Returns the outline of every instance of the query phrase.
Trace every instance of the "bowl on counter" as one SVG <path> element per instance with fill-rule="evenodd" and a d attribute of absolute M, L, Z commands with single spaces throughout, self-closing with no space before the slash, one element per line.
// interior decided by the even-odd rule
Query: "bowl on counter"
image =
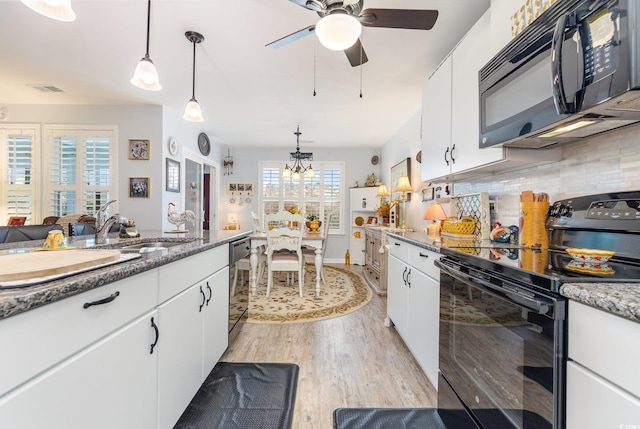
<path fill-rule="evenodd" d="M 596 249 L 574 248 L 567 248 L 566 251 L 572 257 L 574 261 L 578 262 L 597 263 L 604 263 L 610 260 L 616 253 L 612 251 L 600 250 Z"/>

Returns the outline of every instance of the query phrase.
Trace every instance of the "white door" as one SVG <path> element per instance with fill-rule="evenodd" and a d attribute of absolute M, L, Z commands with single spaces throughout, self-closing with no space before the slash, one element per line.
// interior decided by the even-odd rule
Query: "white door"
<path fill-rule="evenodd" d="M 408 288 L 406 281 L 409 271 L 409 267 L 401 261 L 395 257 L 389 255 L 388 263 L 387 308 L 387 314 L 393 322 L 397 330 L 406 342 L 408 330 L 407 310 Z"/>
<path fill-rule="evenodd" d="M 228 346 L 229 312 L 229 268 L 225 267 L 204 281 L 207 299 L 203 311 L 203 380 L 206 378 Z"/>

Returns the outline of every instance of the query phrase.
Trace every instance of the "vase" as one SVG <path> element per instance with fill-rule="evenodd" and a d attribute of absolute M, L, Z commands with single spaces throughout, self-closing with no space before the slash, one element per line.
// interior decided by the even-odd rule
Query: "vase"
<path fill-rule="evenodd" d="M 321 225 L 321 222 L 317 220 L 312 220 L 314 221 L 306 222 L 306 224 L 307 228 L 312 232 L 317 232 Z"/>

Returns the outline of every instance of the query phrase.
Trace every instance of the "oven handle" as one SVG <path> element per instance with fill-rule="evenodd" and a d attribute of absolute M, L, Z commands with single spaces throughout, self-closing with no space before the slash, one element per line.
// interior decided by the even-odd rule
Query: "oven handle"
<path fill-rule="evenodd" d="M 470 283 L 477 287 L 487 289 L 496 294 L 507 298 L 517 303 L 526 308 L 534 311 L 541 315 L 546 315 L 551 316 L 554 305 L 554 301 L 540 297 L 534 298 L 523 295 L 516 290 L 515 286 L 512 291 L 510 288 L 493 284 L 484 280 L 461 272 L 443 263 L 439 260 L 435 260 L 434 263 L 440 270 L 457 279 L 466 283 Z"/>

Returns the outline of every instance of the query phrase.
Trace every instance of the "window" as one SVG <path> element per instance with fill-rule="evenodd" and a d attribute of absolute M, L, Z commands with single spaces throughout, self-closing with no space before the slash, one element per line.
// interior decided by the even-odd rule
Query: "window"
<path fill-rule="evenodd" d="M 294 209 L 301 210 L 307 215 L 313 214 L 319 215 L 322 220 L 326 219 L 331 212 L 333 215 L 329 233 L 344 234 L 344 163 L 314 163 L 315 178 L 309 178 L 301 177 L 298 181 L 291 178 L 282 178 L 282 172 L 286 163 L 279 163 L 261 162 L 260 167 L 261 174 L 259 187 L 260 195 L 261 219 L 266 214 L 273 213 L 283 210 Z"/>
<path fill-rule="evenodd" d="M 109 201 L 116 198 L 117 183 L 112 176 L 111 172 L 115 171 L 115 166 L 117 142 L 115 140 L 116 130 L 112 128 L 93 128 L 81 127 L 75 128 L 50 126 L 45 128 L 49 182 L 45 191 L 47 214 L 61 216 L 76 214 L 96 215 L 98 209 Z"/>
<path fill-rule="evenodd" d="M 36 203 L 38 177 L 34 168 L 37 161 L 38 126 L 0 127 L 0 147 L 2 154 L 0 158 L 0 170 L 2 178 L 0 182 L 0 193 L 2 200 L 0 206 L 0 224 L 6 225 L 10 216 L 25 216 L 27 225 L 33 223 L 33 219 L 38 213 Z"/>

